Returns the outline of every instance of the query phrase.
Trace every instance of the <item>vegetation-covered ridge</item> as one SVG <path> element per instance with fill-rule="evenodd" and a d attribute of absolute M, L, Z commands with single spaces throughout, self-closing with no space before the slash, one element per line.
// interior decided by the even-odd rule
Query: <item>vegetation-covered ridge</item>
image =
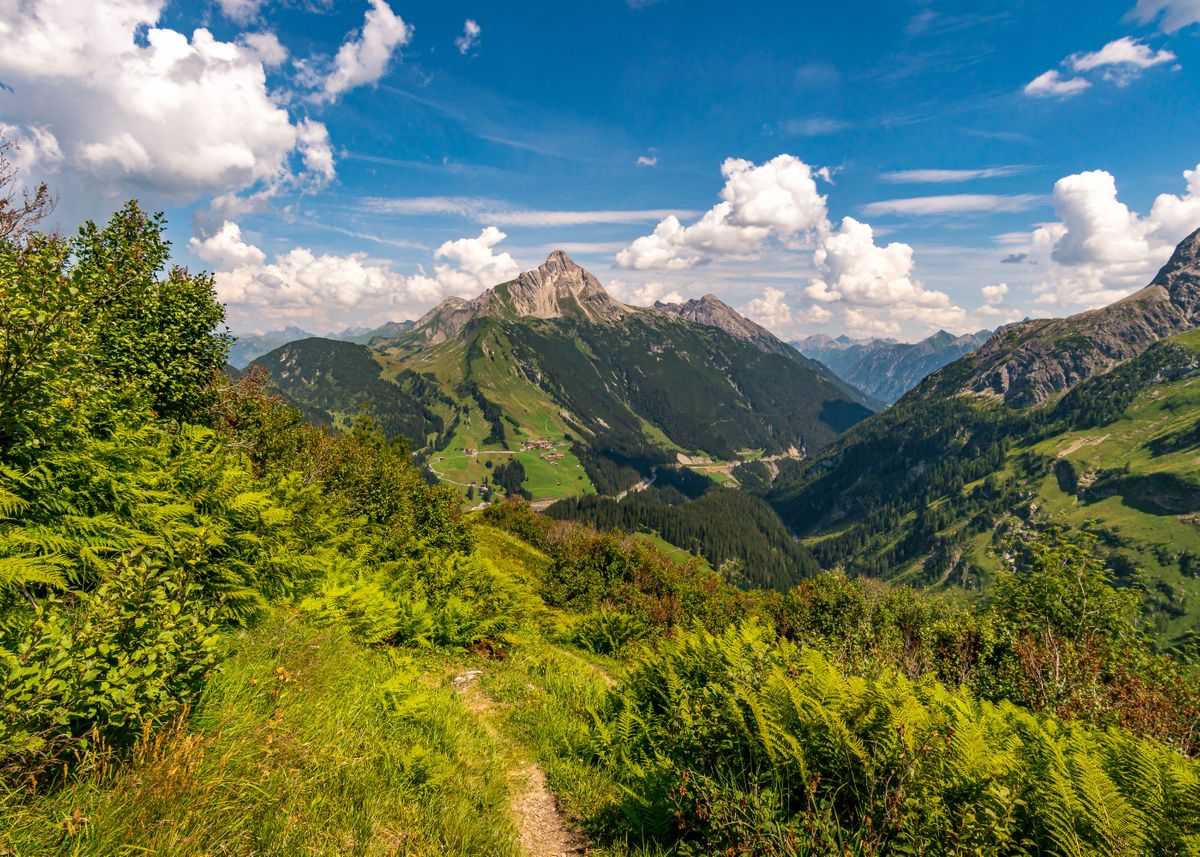
<path fill-rule="evenodd" d="M 462 489 L 496 486 L 487 466 L 512 453 L 525 471 L 521 489 L 540 499 L 618 493 L 647 477 L 657 465 L 676 462 L 678 454 L 737 462 L 749 451 L 796 455 L 825 446 L 846 428 L 870 415 L 869 401 L 819 365 L 762 331 L 771 346 L 666 312 L 626 307 L 610 297 L 595 278 L 558 252 L 542 266 L 471 301 L 449 300 L 392 340 L 375 342 L 371 349 L 316 338 L 290 344 L 258 359 L 278 389 L 320 421 L 340 422 L 366 408 L 388 432 L 406 435 L 428 456 L 432 473 Z"/>

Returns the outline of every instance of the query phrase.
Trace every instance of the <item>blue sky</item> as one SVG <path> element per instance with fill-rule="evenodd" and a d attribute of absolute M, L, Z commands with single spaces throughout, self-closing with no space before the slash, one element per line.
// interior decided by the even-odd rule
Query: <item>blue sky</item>
<path fill-rule="evenodd" d="M 19 143 L 27 176 L 45 176 L 61 190 L 61 225 L 105 214 L 128 195 L 167 212 L 178 261 L 215 272 L 235 330 L 251 331 L 295 323 L 317 332 L 414 316 L 449 294 L 474 294 L 563 246 L 627 302 L 715 294 L 787 337 L 818 331 L 915 338 L 942 327 L 962 332 L 1034 315 L 1063 314 L 1110 301 L 1145 283 L 1176 241 L 1200 225 L 1200 172 L 1200 96 L 1200 1 L 810 4 L 689 2 L 536 3 L 272 0 L 97 0 L 85 8 L 68 0 L 0 0 L 0 20 L 16 23 L 0 36 L 0 126 Z"/>

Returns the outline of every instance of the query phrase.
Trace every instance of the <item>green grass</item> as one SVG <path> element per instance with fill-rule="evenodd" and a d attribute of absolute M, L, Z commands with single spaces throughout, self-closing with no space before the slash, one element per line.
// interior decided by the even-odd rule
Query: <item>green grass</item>
<path fill-rule="evenodd" d="M 1166 643 L 1195 627 L 1200 608 L 1200 579 L 1184 577 L 1175 562 L 1164 564 L 1159 554 L 1175 555 L 1184 550 L 1200 554 L 1200 526 L 1195 515 L 1162 514 L 1133 506 L 1119 494 L 1098 499 L 1064 493 L 1053 473 L 1028 485 L 1041 512 L 1076 529 L 1102 530 L 1111 542 L 1121 544 L 1115 551 L 1137 567 L 1157 606 L 1152 612 L 1158 637 Z M 1078 473 L 1091 476 L 1122 469 L 1127 477 L 1167 475 L 1187 483 L 1200 483 L 1200 448 L 1186 445 L 1176 450 L 1156 453 L 1154 442 L 1190 431 L 1200 419 L 1200 378 L 1192 376 L 1155 384 L 1136 398 L 1119 418 L 1100 427 L 1061 433 L 1034 444 L 1014 447 L 1008 455 L 1008 464 L 993 475 L 1003 480 L 1018 478 L 1017 458 L 1031 452 L 1045 460 L 1069 460 Z M 973 562 L 987 573 L 997 570 L 991 531 L 971 536 L 967 550 Z M 1200 352 L 1200 329 L 1172 340 Z M 903 582 L 919 572 L 919 560 L 897 571 L 890 579 Z M 950 536 L 966 522 L 957 521 L 938 535 Z M 983 483 L 979 480 L 963 488 L 964 495 Z"/>
<path fill-rule="evenodd" d="M 677 546 L 667 541 L 657 533 L 640 532 L 633 534 L 634 538 L 646 542 L 669 557 L 680 566 L 693 561 L 699 563 L 701 568 L 705 570 L 711 570 L 711 565 L 707 560 L 700 556 Z"/>
<path fill-rule="evenodd" d="M 505 337 L 491 331 L 485 338 L 483 355 L 468 361 L 468 350 L 461 341 L 449 342 L 413 356 L 408 365 L 416 371 L 431 374 L 441 382 L 447 394 L 456 399 L 460 417 L 458 428 L 444 449 L 431 456 L 431 464 L 444 480 L 464 490 L 472 482 L 479 483 L 491 474 L 485 463 L 500 464 L 515 457 L 525 468 L 527 477 L 523 485 L 534 499 L 557 499 L 596 492 L 567 438 L 568 427 L 554 402 L 539 388 L 520 378 L 514 370 L 514 359 Z M 490 401 L 494 402 L 519 428 L 506 421 L 507 449 L 484 442 L 492 429 L 475 402 L 457 397 L 452 390 L 466 376 L 473 378 Z M 519 451 L 522 442 L 536 438 L 548 439 L 564 457 L 556 461 L 545 461 L 538 450 Z M 480 455 L 468 456 L 463 450 L 469 448 L 479 450 Z"/>
<path fill-rule="evenodd" d="M 26 855 L 251 855 L 516 854 L 516 833 L 508 813 L 507 760 L 502 747 L 484 730 L 455 694 L 420 677 L 420 666 L 393 652 L 363 649 L 335 630 L 315 630 L 287 612 L 278 611 L 264 624 L 231 640 L 231 654 L 213 678 L 198 709 L 182 724 L 146 735 L 131 764 L 113 767 L 96 753 L 65 788 L 27 803 L 10 794 L 0 801 L 0 853 Z"/>

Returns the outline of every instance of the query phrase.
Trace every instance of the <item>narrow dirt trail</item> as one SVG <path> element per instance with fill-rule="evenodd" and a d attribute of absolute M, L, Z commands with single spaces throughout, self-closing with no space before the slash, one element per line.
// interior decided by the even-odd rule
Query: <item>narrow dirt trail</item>
<path fill-rule="evenodd" d="M 451 679 L 451 686 L 462 698 L 465 705 L 479 720 L 493 737 L 507 748 L 516 762 L 509 772 L 511 810 L 519 832 L 518 843 L 523 852 L 531 857 L 581 857 L 587 853 L 586 840 L 570 828 L 558 808 L 556 800 L 548 788 L 544 772 L 537 763 L 526 759 L 527 752 L 496 726 L 497 707 L 478 685 L 481 670 L 468 670 Z"/>

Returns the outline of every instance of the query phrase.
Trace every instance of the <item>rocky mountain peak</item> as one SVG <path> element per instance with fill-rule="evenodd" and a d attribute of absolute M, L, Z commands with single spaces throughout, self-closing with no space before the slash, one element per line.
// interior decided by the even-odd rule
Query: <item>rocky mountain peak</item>
<path fill-rule="evenodd" d="M 1161 286 L 1169 291 L 1173 302 L 1186 304 L 1190 310 L 1200 304 L 1200 228 L 1180 243 L 1166 264 L 1160 270 L 1152 282 L 1151 286 Z"/>
<path fill-rule="evenodd" d="M 718 328 L 736 338 L 744 340 L 769 353 L 788 354 L 792 349 L 764 328 L 743 316 L 709 292 L 699 299 L 692 299 L 680 304 L 656 302 L 653 309 L 666 314 L 676 315 L 688 321 L 705 326 Z"/>
<path fill-rule="evenodd" d="M 521 273 L 515 281 L 497 286 L 480 298 L 489 309 L 508 310 L 525 317 L 554 318 L 577 314 L 590 321 L 611 321 L 626 314 L 629 309 L 609 295 L 596 277 L 573 261 L 564 251 L 554 250 L 544 263 L 534 270 Z"/>

